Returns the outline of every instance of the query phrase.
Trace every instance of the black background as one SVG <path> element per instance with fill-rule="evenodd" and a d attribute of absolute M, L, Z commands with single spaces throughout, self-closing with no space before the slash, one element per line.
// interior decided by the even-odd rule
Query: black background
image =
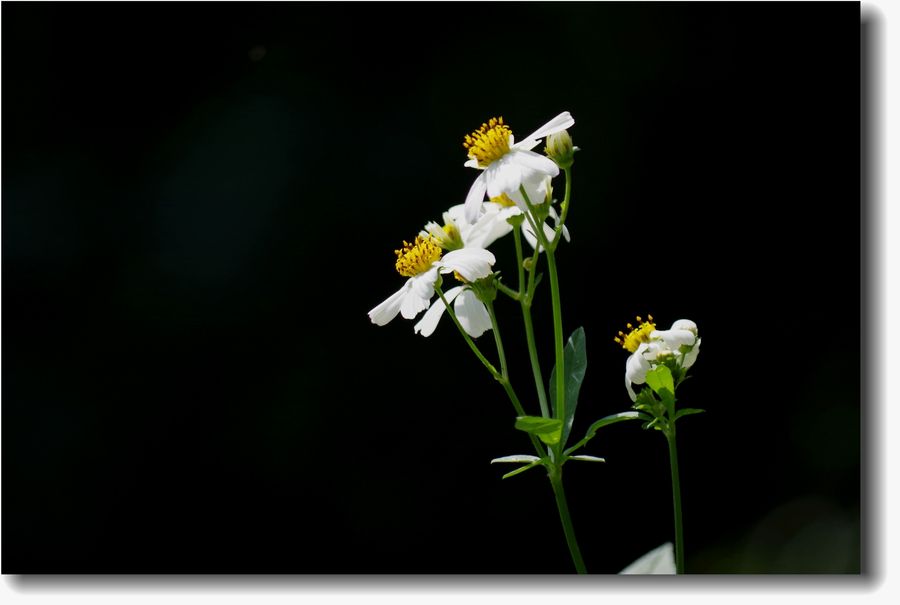
<path fill-rule="evenodd" d="M 401 286 L 391 250 L 464 197 L 477 172 L 463 167 L 462 136 L 491 116 L 503 115 L 521 137 L 565 109 L 576 118 L 572 242 L 559 251 L 565 331 L 586 328 L 589 366 L 574 431 L 578 437 L 595 418 L 627 409 L 623 352 L 611 338 L 634 315 L 652 313 L 663 326 L 685 316 L 697 322 L 705 343 L 691 379 L 679 392 L 685 405 L 709 410 L 679 423 L 688 572 L 858 572 L 860 567 L 860 375 L 859 4 L 800 4 L 31 4 L 3 3 L 3 276 L 3 573 L 68 572 L 504 573 L 572 571 L 548 482 L 538 470 L 504 481 L 492 457 L 529 452 L 529 441 L 512 427 L 513 409 L 446 320 L 428 340 L 400 317 L 386 327 L 372 326 L 365 313 Z M 589 571 L 611 574 L 672 536 L 669 474 L 664 438 L 626 423 L 605 429 L 586 449 L 609 463 L 565 466 L 572 513 Z M 517 307 L 504 299 L 497 304 L 516 383 L 528 409 L 537 412 Z M 546 372 L 549 376 L 551 337 L 548 292 L 544 285 L 534 313 Z M 500 270 L 513 274 L 512 241 L 494 244 Z M 479 340 L 492 358 L 491 338 Z"/>

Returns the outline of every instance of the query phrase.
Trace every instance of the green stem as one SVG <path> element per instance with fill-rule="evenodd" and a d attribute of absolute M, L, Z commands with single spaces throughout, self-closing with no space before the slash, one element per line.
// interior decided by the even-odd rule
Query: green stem
<path fill-rule="evenodd" d="M 524 409 L 506 375 L 506 364 L 502 346 L 496 327 L 496 319 L 493 314 L 492 306 L 488 307 L 495 333 L 496 340 L 503 370 L 500 374 L 496 369 L 485 357 L 469 335 L 461 325 L 453 309 L 448 303 L 440 287 L 435 284 L 435 289 L 447 312 L 471 349 L 491 374 L 494 379 L 501 383 L 515 409 L 517 416 L 526 416 Z M 534 435 L 529 434 L 530 439 L 539 457 L 544 457 L 545 453 L 538 439 Z"/>
<path fill-rule="evenodd" d="M 493 302 L 489 302 L 484 303 L 490 317 L 497 350 L 500 361 L 502 377 L 508 381 L 509 376 L 508 371 L 508 366 L 506 360 L 505 353 L 500 334 L 499 327 L 493 305 Z"/>
<path fill-rule="evenodd" d="M 549 474 L 561 521 L 572 560 L 575 566 L 577 573 L 582 574 L 587 573 L 577 541 L 569 512 L 562 481 L 562 469 L 559 465 L 549 469 Z"/>
<path fill-rule="evenodd" d="M 503 377 L 490 362 L 486 359 L 472 339 L 462 326 L 457 318 L 453 309 L 447 301 L 440 287 L 435 284 L 435 290 L 445 306 L 447 312 L 461 333 L 470 348 L 495 379 L 499 380 Z M 518 401 L 517 399 L 514 406 Z"/>
<path fill-rule="evenodd" d="M 676 574 L 685 574 L 684 565 L 684 544 L 682 518 L 680 486 L 675 430 L 673 423 L 665 434 L 668 442 L 671 471 L 675 533 L 675 542 Z"/>
<path fill-rule="evenodd" d="M 559 243 L 566 220 L 570 202 L 571 188 L 571 172 L 570 168 L 564 168 L 565 178 L 565 191 L 564 198 L 561 204 L 561 212 L 560 219 L 556 227 L 556 231 L 552 245 L 552 249 L 555 250 Z"/>
<path fill-rule="evenodd" d="M 560 419 L 566 419 L 565 382 L 564 351 L 559 284 L 554 250 L 549 246 L 541 225 L 535 225 L 536 221 L 532 221 L 539 244 L 544 248 L 547 261 L 550 284 L 554 330 L 556 390 L 556 408 L 554 412 L 554 417 Z M 533 208 L 524 186 L 520 186 L 520 190 L 532 216 Z M 565 444 L 561 441 L 556 448 L 560 455 Z"/>
<path fill-rule="evenodd" d="M 498 280 L 495 283 L 498 290 L 505 294 L 514 300 L 520 300 L 522 294 L 513 290 Z"/>
<path fill-rule="evenodd" d="M 525 329 L 530 360 L 542 417 L 549 418 L 550 414 L 538 356 L 531 314 L 531 303 L 530 296 L 526 296 L 523 261 L 523 252 L 521 238 L 520 227 L 513 230 L 519 268 L 519 282 L 520 302 Z M 532 265 L 531 276 L 535 270 Z"/>

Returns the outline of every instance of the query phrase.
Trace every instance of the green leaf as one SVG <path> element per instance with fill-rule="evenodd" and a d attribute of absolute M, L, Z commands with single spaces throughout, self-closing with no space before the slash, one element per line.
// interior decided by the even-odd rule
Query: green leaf
<path fill-rule="evenodd" d="M 587 363 L 586 359 L 585 336 L 583 327 L 579 327 L 569 338 L 564 350 L 565 394 L 565 415 L 561 440 L 562 444 L 566 444 L 573 422 L 581 386 L 585 376 Z M 550 376 L 550 399 L 554 417 L 558 416 L 556 400 L 556 368 L 554 367 Z"/>
<path fill-rule="evenodd" d="M 639 411 L 627 411 L 605 417 L 593 423 L 586 433 L 584 438 L 573 446 L 565 450 L 564 454 L 568 455 L 572 452 L 582 447 L 594 437 L 599 429 L 605 426 L 626 420 L 641 419 Z"/>
<path fill-rule="evenodd" d="M 529 416 L 522 416 L 517 418 L 515 428 L 536 436 L 547 445 L 554 445 L 560 442 L 562 430 L 562 421 L 558 419 L 550 419 L 541 417 Z"/>
<path fill-rule="evenodd" d="M 677 412 L 674 418 L 676 420 L 681 417 L 688 415 L 702 413 L 706 411 L 702 409 L 692 408 L 683 408 Z"/>
<path fill-rule="evenodd" d="M 539 462 L 535 462 L 528 465 L 519 468 L 503 475 L 501 479 L 506 479 L 517 475 L 537 466 L 539 466 L 542 464 Z"/>
<path fill-rule="evenodd" d="M 646 381 L 653 391 L 662 397 L 662 392 L 664 389 L 669 391 L 670 394 L 674 394 L 675 388 L 672 374 L 668 367 L 662 365 L 650 371 L 646 375 Z"/>

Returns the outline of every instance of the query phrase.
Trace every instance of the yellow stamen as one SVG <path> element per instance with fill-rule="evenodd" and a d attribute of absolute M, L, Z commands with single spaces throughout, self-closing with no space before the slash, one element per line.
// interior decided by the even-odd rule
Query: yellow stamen
<path fill-rule="evenodd" d="M 487 123 L 483 123 L 479 129 L 465 136 L 463 147 L 468 150 L 468 157 L 477 161 L 479 167 L 485 168 L 506 154 L 510 149 L 509 142 L 511 131 L 509 127 L 505 125 L 502 116 L 498 118 L 491 118 Z"/>
<path fill-rule="evenodd" d="M 442 250 L 433 237 L 427 237 L 417 236 L 413 243 L 403 242 L 403 248 L 394 251 L 397 256 L 395 267 L 401 276 L 412 277 L 428 270 L 434 262 L 440 259 Z"/>
<path fill-rule="evenodd" d="M 505 193 L 503 193 L 499 196 L 490 198 L 490 201 L 497 203 L 505 207 L 511 207 L 516 205 L 514 201 Z"/>
<path fill-rule="evenodd" d="M 652 315 L 648 315 L 647 321 L 643 321 L 640 316 L 636 316 L 638 325 L 635 329 L 630 322 L 625 325 L 630 331 L 627 335 L 620 330 L 614 341 L 630 352 L 635 352 L 641 343 L 649 341 L 650 335 L 656 328 Z"/>

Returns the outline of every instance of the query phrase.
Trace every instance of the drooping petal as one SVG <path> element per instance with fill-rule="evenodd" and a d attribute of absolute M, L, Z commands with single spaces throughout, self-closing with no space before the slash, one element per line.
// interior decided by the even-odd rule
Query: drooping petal
<path fill-rule="evenodd" d="M 422 311 L 429 307 L 431 298 L 434 292 L 434 285 L 435 284 L 440 266 L 436 262 L 428 271 L 410 278 L 409 292 L 404 298 L 400 307 L 400 313 L 406 319 L 413 319 Z"/>
<path fill-rule="evenodd" d="M 539 246 L 536 235 L 530 223 L 526 220 L 522 226 L 524 235 L 526 240 L 531 246 L 534 249 Z M 545 221 L 543 224 L 543 229 L 544 235 L 548 242 L 552 240 L 555 236 L 555 231 Z M 543 252 L 543 248 L 541 246 L 541 252 Z"/>
<path fill-rule="evenodd" d="M 568 111 L 564 111 L 523 139 L 516 146 L 516 148 L 532 149 L 540 140 L 548 135 L 564 130 L 573 126 L 575 122 Z"/>
<path fill-rule="evenodd" d="M 373 323 L 380 326 L 384 326 L 397 316 L 400 310 L 402 301 L 407 292 L 409 291 L 411 279 L 405 283 L 403 287 L 393 294 L 387 299 L 367 313 Z"/>
<path fill-rule="evenodd" d="M 430 307 L 419 321 L 414 327 L 415 333 L 421 333 L 422 336 L 427 337 L 433 333 L 445 311 L 446 307 L 441 300 L 437 300 Z M 459 286 L 449 289 L 444 295 L 448 303 L 452 303 L 457 296 L 464 290 L 465 286 Z"/>
<path fill-rule="evenodd" d="M 494 255 L 490 252 L 481 248 L 468 247 L 448 252 L 436 265 L 440 265 L 442 274 L 456 271 L 469 282 L 485 277 L 491 273 L 491 266 L 495 261 Z"/>
<path fill-rule="evenodd" d="M 454 304 L 454 310 L 458 320 L 465 330 L 471 337 L 476 338 L 480 336 L 486 331 L 492 328 L 490 317 L 484 304 L 480 301 L 472 290 L 466 289 L 463 293 L 459 295 Z"/>
<path fill-rule="evenodd" d="M 474 223 L 478 218 L 481 208 L 481 204 L 484 200 L 487 187 L 487 171 L 480 174 L 473 183 L 467 195 L 465 203 L 465 217 L 467 222 Z"/>
<path fill-rule="evenodd" d="M 685 369 L 689 369 L 695 362 L 699 353 L 700 345 L 702 338 L 698 338 L 696 342 L 690 351 L 684 355 L 682 362 L 682 367 Z"/>
<path fill-rule="evenodd" d="M 648 343 L 641 343 L 636 351 L 630 355 L 626 362 L 625 382 L 626 388 L 632 401 L 636 401 L 636 396 L 631 386 L 633 384 L 643 384 L 646 380 L 646 375 L 650 368 L 650 363 L 644 356 L 648 351 Z"/>
<path fill-rule="evenodd" d="M 509 152 L 505 157 L 510 157 L 509 161 L 534 171 L 554 177 L 559 174 L 559 167 L 554 161 L 547 157 L 528 150 L 518 149 Z"/>

